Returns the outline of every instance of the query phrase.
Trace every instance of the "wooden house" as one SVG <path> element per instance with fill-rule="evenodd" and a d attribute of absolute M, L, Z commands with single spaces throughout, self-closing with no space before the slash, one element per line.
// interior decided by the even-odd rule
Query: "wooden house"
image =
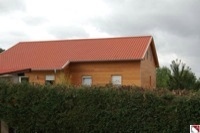
<path fill-rule="evenodd" d="M 109 84 L 120 85 L 134 85 L 146 88 L 152 88 L 156 87 L 156 69 L 159 65 L 154 41 L 152 36 L 139 36 L 135 37 L 124 37 L 110 38 L 88 39 L 61 40 L 55 41 L 42 41 L 24 42 L 20 42 L 14 46 L 0 54 L 0 78 L 5 78 L 13 81 L 14 82 L 20 82 L 27 81 L 34 84 L 36 83 L 43 84 L 47 83 L 51 84 L 62 83 L 66 83 L 76 85 L 105 85 Z"/>

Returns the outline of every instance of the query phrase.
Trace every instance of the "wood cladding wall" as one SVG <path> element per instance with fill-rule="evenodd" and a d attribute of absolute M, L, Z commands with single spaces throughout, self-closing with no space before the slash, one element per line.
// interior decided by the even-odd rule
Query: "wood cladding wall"
<path fill-rule="evenodd" d="M 117 62 L 111 61 L 113 62 L 89 62 L 75 63 L 71 63 L 69 67 L 70 77 L 71 83 L 77 85 L 81 85 L 82 83 L 82 77 L 85 76 L 91 76 L 92 78 L 92 85 L 105 85 L 111 83 L 111 79 L 112 75 L 121 75 L 122 77 L 122 85 L 135 85 L 139 86 L 141 85 L 140 76 L 140 61 L 129 61 Z"/>
<path fill-rule="evenodd" d="M 26 75 L 29 79 L 30 84 L 31 83 L 44 84 L 45 82 L 45 76 L 48 75 L 54 75 L 55 74 L 54 71 L 31 71 L 33 72 L 25 73 L 25 77 Z"/>
<path fill-rule="evenodd" d="M 144 60 L 141 61 L 141 84 L 142 82 L 141 86 L 145 88 L 155 88 L 156 86 L 156 67 L 152 52 L 151 47 L 149 47 L 146 53 Z"/>
<path fill-rule="evenodd" d="M 27 73 L 25 73 L 25 77 L 26 75 L 29 79 L 29 82 L 32 83 L 41 84 L 45 84 L 46 76 L 49 75 L 55 76 L 55 83 L 62 83 L 66 81 L 64 80 L 66 80 L 68 76 L 64 74 L 64 71 L 59 70 L 55 71 L 51 70 L 52 71 L 34 71 Z"/>
<path fill-rule="evenodd" d="M 147 57 L 147 53 L 144 60 L 140 61 L 122 61 L 116 62 L 112 61 L 108 62 L 89 62 L 71 63 L 64 69 L 59 71 L 57 70 L 56 72 L 52 70 L 53 71 L 33 71 L 25 74 L 25 76 L 29 77 L 29 83 L 45 84 L 45 76 L 48 75 L 54 75 L 55 77 L 55 83 L 64 83 L 76 85 L 81 85 L 82 83 L 82 77 L 85 76 L 91 76 L 92 78 L 92 85 L 103 85 L 110 84 L 113 75 L 120 75 L 122 78 L 122 85 L 133 85 L 140 86 L 146 88 L 152 88 L 156 87 L 156 69 L 155 64 L 153 58 L 151 58 L 151 50 L 150 48 L 148 54 L 148 59 Z"/>

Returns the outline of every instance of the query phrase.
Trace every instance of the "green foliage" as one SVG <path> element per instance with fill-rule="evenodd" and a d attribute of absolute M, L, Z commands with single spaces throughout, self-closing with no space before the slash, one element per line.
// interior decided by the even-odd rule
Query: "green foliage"
<path fill-rule="evenodd" d="M 170 66 L 170 69 L 167 67 L 158 68 L 156 71 L 156 79 L 157 87 L 160 88 L 166 88 L 171 90 L 175 90 L 179 89 L 184 90 L 184 89 L 191 90 L 199 90 L 200 88 L 200 79 L 198 80 L 197 80 L 195 75 L 191 70 L 191 68 L 187 66 L 181 60 L 175 59 L 177 60 L 173 60 Z"/>
<path fill-rule="evenodd" d="M 172 89 L 194 89 L 196 81 L 196 77 L 195 77 L 194 73 L 192 73 L 190 68 L 185 64 L 180 61 L 182 60 L 175 59 L 177 60 L 173 60 L 170 66 L 172 71 L 172 73 L 169 77 L 169 88 Z"/>
<path fill-rule="evenodd" d="M 200 88 L 200 78 L 196 81 L 194 89 L 195 88 L 197 90 L 199 90 Z"/>
<path fill-rule="evenodd" d="M 159 68 L 156 70 L 156 79 L 157 87 L 160 88 L 168 88 L 169 77 L 171 74 L 171 73 L 170 69 L 164 66 L 165 67 Z"/>
<path fill-rule="evenodd" d="M 0 119 L 6 122 L 11 127 L 15 128 L 19 133 L 36 132 L 41 133 L 45 132 L 52 133 L 57 132 L 62 133 L 83 132 L 87 132 L 91 133 L 96 132 L 124 132 L 128 133 L 137 132 L 161 132 L 165 133 L 178 132 L 188 132 L 190 124 L 200 124 L 200 92 L 192 92 L 182 93 L 178 95 L 169 91 L 164 89 L 149 91 L 129 86 L 116 87 L 83 87 L 63 86 L 59 85 L 55 86 L 45 86 L 25 84 L 12 84 L 0 81 Z"/>
<path fill-rule="evenodd" d="M 0 48 L 0 53 L 4 51 L 4 49 Z"/>

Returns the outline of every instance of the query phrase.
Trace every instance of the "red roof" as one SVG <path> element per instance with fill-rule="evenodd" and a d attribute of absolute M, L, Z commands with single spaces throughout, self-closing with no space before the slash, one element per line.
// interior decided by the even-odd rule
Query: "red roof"
<path fill-rule="evenodd" d="M 147 48 L 151 45 L 154 55 L 156 66 L 159 66 L 154 44 L 152 36 L 142 36 L 140 37 L 129 37 L 111 38 L 89 39 L 68 40 L 50 41 L 21 42 L 9 49 L 0 54 L 0 74 L 20 70 L 25 70 L 29 69 L 34 70 L 45 70 L 62 69 L 71 62 L 99 61 L 111 61 L 134 60 L 141 60 L 144 58 Z"/>

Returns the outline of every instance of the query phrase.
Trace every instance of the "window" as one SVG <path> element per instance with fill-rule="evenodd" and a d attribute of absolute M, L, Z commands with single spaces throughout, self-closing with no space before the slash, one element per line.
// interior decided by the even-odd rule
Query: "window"
<path fill-rule="evenodd" d="M 112 78 L 112 84 L 115 85 L 121 85 L 122 83 L 122 77 L 119 75 L 113 75 Z"/>
<path fill-rule="evenodd" d="M 48 84 L 53 85 L 55 81 L 55 76 L 53 75 L 46 75 L 45 82 L 45 84 Z"/>
<path fill-rule="evenodd" d="M 29 82 L 29 78 L 26 76 L 20 76 L 19 78 L 19 82 L 22 83 L 28 83 Z"/>
<path fill-rule="evenodd" d="M 84 85 L 91 86 L 92 84 L 92 77 L 90 76 L 83 76 L 82 79 L 82 85 Z"/>

